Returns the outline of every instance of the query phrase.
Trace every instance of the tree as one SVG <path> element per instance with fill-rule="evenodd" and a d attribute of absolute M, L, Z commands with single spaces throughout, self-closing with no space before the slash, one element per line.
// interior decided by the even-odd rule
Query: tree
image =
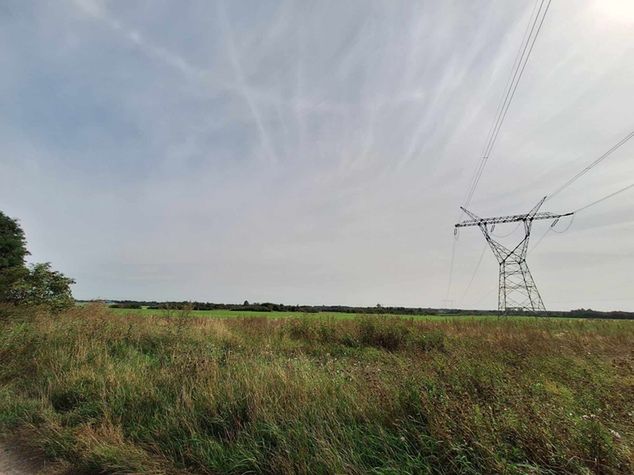
<path fill-rule="evenodd" d="M 0 211 L 0 301 L 6 301 L 10 299 L 11 290 L 15 284 L 24 278 L 28 272 L 25 266 L 25 257 L 29 254 L 26 248 L 26 241 L 24 233 L 19 224 L 16 220 L 9 217 Z"/>
<path fill-rule="evenodd" d="M 26 248 L 26 241 L 24 233 L 17 221 L 9 217 L 0 210 L 0 271 L 9 268 L 24 266 L 25 258 L 29 253 Z"/>
<path fill-rule="evenodd" d="M 52 270 L 50 263 L 37 263 L 29 267 L 27 275 L 13 287 L 13 299 L 15 303 L 30 305 L 45 305 L 56 311 L 71 307 L 74 303 L 70 287 L 75 281 L 65 276 L 60 272 Z"/>
<path fill-rule="evenodd" d="M 31 305 L 45 305 L 56 311 L 72 306 L 74 302 L 69 286 L 75 281 L 59 272 L 52 270 L 50 263 L 42 263 L 26 266 L 25 258 L 29 253 L 26 247 L 26 241 L 24 233 L 16 219 L 10 218 L 0 211 L 0 302 Z"/>

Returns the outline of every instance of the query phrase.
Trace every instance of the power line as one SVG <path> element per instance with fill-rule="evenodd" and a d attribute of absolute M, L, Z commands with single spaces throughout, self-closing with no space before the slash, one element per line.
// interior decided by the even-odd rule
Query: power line
<path fill-rule="evenodd" d="M 457 239 L 457 235 L 456 233 L 454 240 L 453 238 L 450 265 L 450 269 L 448 282 L 445 301 L 448 301 L 451 290 L 453 279 L 454 264 Z"/>
<path fill-rule="evenodd" d="M 476 170 L 475 175 L 465 199 L 463 207 L 468 207 L 477 187 L 488 160 L 492 152 L 514 96 L 542 26 L 552 0 L 541 0 L 536 14 L 531 25 L 529 34 L 525 38 L 520 48 L 521 52 L 519 59 L 516 63 L 501 106 L 498 109 L 498 113 L 490 132 L 488 140 L 484 149 L 482 158 Z"/>
<path fill-rule="evenodd" d="M 526 42 L 522 51 L 519 62 L 512 78 L 505 97 L 501 113 L 493 129 L 492 134 L 485 149 L 484 156 L 488 159 L 497 139 L 498 134 L 509 108 L 528 60 L 531 53 L 545 15 L 545 11 L 536 34 L 533 39 L 527 54 L 522 65 L 522 61 L 528 47 L 529 41 Z M 540 6 L 532 26 L 528 37 L 531 38 L 541 11 L 543 6 L 544 0 L 541 0 Z M 546 9 L 547 10 L 550 3 L 550 0 Z"/>
<path fill-rule="evenodd" d="M 558 194 L 573 183 L 590 170 L 604 160 L 633 137 L 634 137 L 634 131 L 632 131 L 603 154 L 571 178 L 547 197 L 547 201 Z M 634 187 L 634 183 L 633 183 L 588 204 L 574 211 L 573 218 L 567 228 L 561 232 L 566 232 L 570 227 L 574 218 L 574 214 L 578 213 L 585 210 Z M 555 231 L 551 225 L 536 243 L 530 250 L 530 252 L 534 251 L 549 233 L 551 230 Z"/>
<path fill-rule="evenodd" d="M 602 202 L 623 192 L 629 189 L 634 187 L 634 183 L 627 186 L 607 195 L 593 202 L 574 211 L 574 213 L 578 213 L 591 207 Z"/>
<path fill-rule="evenodd" d="M 568 225 L 565 229 L 561 231 L 557 231 L 554 229 L 554 225 L 551 225 L 530 250 L 529 252 L 534 251 L 536 247 L 540 244 L 549 233 L 551 231 L 558 233 L 564 233 L 568 231 L 572 225 L 576 214 L 600 203 L 604 201 L 628 190 L 634 187 L 634 183 L 626 186 L 599 199 L 592 202 L 574 211 L 573 212 L 571 219 Z"/>
<path fill-rule="evenodd" d="M 478 260 L 475 267 L 470 280 L 462 296 L 462 301 L 469 291 L 478 272 L 480 267 L 483 260 L 484 255 L 486 252 L 487 245 L 485 244 Z M 509 236 L 516 232 L 519 227 L 520 223 L 519 223 L 514 227 L 512 231 L 502 236 L 494 234 L 492 229 L 491 234 L 496 237 L 500 238 L 504 238 Z"/>
<path fill-rule="evenodd" d="M 552 0 L 547 0 L 545 9 L 543 9 L 546 0 L 536 0 L 519 49 L 513 65 L 511 77 L 507 83 L 503 101 L 498 106 L 496 118 L 491 128 L 482 153 L 482 158 L 476 169 L 474 177 L 463 204 L 464 209 L 468 207 L 482 175 L 487 162 L 491 154 L 508 111 L 539 33 Z M 456 241 L 453 242 L 447 294 L 447 299 L 451 291 L 453 277 Z M 481 258 L 474 272 L 477 273 Z M 535 13 L 538 4 L 537 14 Z"/>
<path fill-rule="evenodd" d="M 548 227 L 546 231 L 533 246 L 529 251 L 529 253 L 533 252 L 550 232 L 552 228 L 550 227 Z"/>
<path fill-rule="evenodd" d="M 600 163 L 633 137 L 634 137 L 634 131 L 632 131 L 607 151 L 571 178 L 547 197 L 547 201 L 558 194 L 577 180 L 594 167 Z M 631 184 L 594 201 L 574 211 L 573 218 L 570 222 L 568 227 L 562 233 L 567 231 L 570 227 L 574 218 L 574 214 L 578 213 L 598 204 L 623 192 L 634 187 L 634 184 Z M 552 229 L 554 231 L 551 225 L 546 231 L 529 251 L 530 252 L 534 251 L 549 233 Z"/>
<path fill-rule="evenodd" d="M 531 24 L 530 20 L 527 25 L 515 59 L 512 68 L 512 73 L 509 77 L 505 90 L 504 100 L 500 103 L 496 112 L 496 117 L 499 118 L 502 109 L 508 97 L 509 92 L 511 88 L 520 66 L 521 59 L 524 55 L 528 43 L 527 39 L 531 35 L 535 25 L 535 21 Z M 491 142 L 495 126 L 495 122 L 489 133 L 487 141 L 481 155 L 485 156 Z M 533 18 L 535 11 L 540 0 L 536 0 L 530 15 L 528 19 Z"/>
<path fill-rule="evenodd" d="M 560 234 L 566 233 L 571 227 L 574 221 L 575 216 L 574 211 L 570 218 L 570 220 L 567 226 L 563 230 L 559 231 L 556 230 L 556 225 L 558 221 L 557 219 L 549 228 L 553 232 Z"/>
<path fill-rule="evenodd" d="M 480 255 L 468 284 L 462 296 L 462 301 L 469 291 L 478 272 L 480 267 L 483 260 L 484 254 L 486 253 L 487 245 L 485 244 Z M 501 238 L 509 237 L 511 235 L 516 232 L 519 227 L 520 223 L 519 223 L 514 227 L 512 231 L 504 235 L 496 235 L 491 229 L 491 234 L 496 237 Z"/>
<path fill-rule="evenodd" d="M 491 234 L 496 237 L 499 238 L 504 238 L 508 237 L 517 231 L 521 223 L 518 222 L 516 226 L 508 233 L 503 235 L 499 235 L 493 232 L 493 228 L 491 231 Z"/>
<path fill-rule="evenodd" d="M 573 183 L 609 156 L 633 137 L 634 137 L 634 130 L 603 154 L 571 178 L 561 186 L 554 192 L 549 195 L 547 199 L 551 199 Z"/>
<path fill-rule="evenodd" d="M 535 23 L 532 23 L 532 29 L 530 20 L 527 25 L 515 58 L 510 75 L 504 90 L 503 99 L 498 106 L 496 113 L 496 118 L 487 136 L 481 155 L 481 160 L 476 168 L 474 176 L 470 187 L 465 198 L 465 205 L 468 205 L 472 196 L 476 179 L 483 169 L 489 147 L 504 106 L 506 102 L 513 83 L 519 69 L 519 65 L 528 45 L 529 29 L 532 33 Z M 540 0 L 536 0 L 530 15 L 529 20 L 533 17 Z"/>
<path fill-rule="evenodd" d="M 485 242 L 485 245 L 484 245 L 473 273 L 467 287 L 462 296 L 461 300 L 464 300 L 465 297 L 469 291 L 471 287 L 476 276 L 483 259 L 485 252 L 486 254 L 487 245 Z"/>

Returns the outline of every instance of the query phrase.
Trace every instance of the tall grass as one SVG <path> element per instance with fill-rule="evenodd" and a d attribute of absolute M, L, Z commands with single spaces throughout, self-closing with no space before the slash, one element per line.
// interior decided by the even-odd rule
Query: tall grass
<path fill-rule="evenodd" d="M 167 473 L 617 473 L 633 473 L 634 417 L 634 327 L 633 322 L 477 319 L 430 321 L 372 316 L 353 320 L 245 318 L 220 320 L 192 317 L 185 312 L 162 317 L 122 316 L 93 305 L 53 317 L 43 312 L 6 310 L 0 320 L 0 432 L 20 435 L 51 457 L 68 461 L 76 471 Z"/>

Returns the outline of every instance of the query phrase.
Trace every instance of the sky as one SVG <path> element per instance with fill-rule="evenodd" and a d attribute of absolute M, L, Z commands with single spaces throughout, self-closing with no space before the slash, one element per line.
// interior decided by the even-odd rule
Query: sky
<path fill-rule="evenodd" d="M 66 0 L 3 0 L 0 11 L 0 209 L 20 221 L 26 233 L 32 262 L 48 261 L 78 282 L 73 287 L 75 298 L 276 302 L 280 303 L 485 308 L 497 307 L 497 263 L 477 228 L 465 228 L 454 242 L 453 229 L 503 94 L 535 2 L 524 0 L 421 1 L 417 0 L 276 1 Z M 634 4 L 629 0 L 553 0 L 496 144 L 469 207 L 481 217 L 525 212 L 634 129 Z M 634 189 L 579 213 L 572 223 L 562 221 L 541 240 L 551 223 L 535 223 L 528 263 L 547 309 L 634 309 Z M 544 211 L 572 211 L 634 182 L 634 143 L 633 139 L 545 205 Z M 501 235 L 514 231 L 514 224 L 494 230 Z M 517 230 L 502 242 L 520 239 Z"/>

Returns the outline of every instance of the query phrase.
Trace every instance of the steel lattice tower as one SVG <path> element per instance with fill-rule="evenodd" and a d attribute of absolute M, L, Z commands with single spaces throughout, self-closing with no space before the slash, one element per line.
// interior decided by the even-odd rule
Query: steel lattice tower
<path fill-rule="evenodd" d="M 542 299 L 526 263 L 526 257 L 532 224 L 534 220 L 554 219 L 553 226 L 559 218 L 572 215 L 574 213 L 556 214 L 548 212 L 537 212 L 546 200 L 545 196 L 537 205 L 526 214 L 486 218 L 481 218 L 464 208 L 460 207 L 471 219 L 456 224 L 454 232 L 457 233 L 459 227 L 478 226 L 483 234 L 499 264 L 498 310 L 503 312 L 516 310 L 545 311 Z M 524 228 L 524 238 L 511 250 L 492 238 L 491 233 L 497 223 L 523 222 Z"/>

